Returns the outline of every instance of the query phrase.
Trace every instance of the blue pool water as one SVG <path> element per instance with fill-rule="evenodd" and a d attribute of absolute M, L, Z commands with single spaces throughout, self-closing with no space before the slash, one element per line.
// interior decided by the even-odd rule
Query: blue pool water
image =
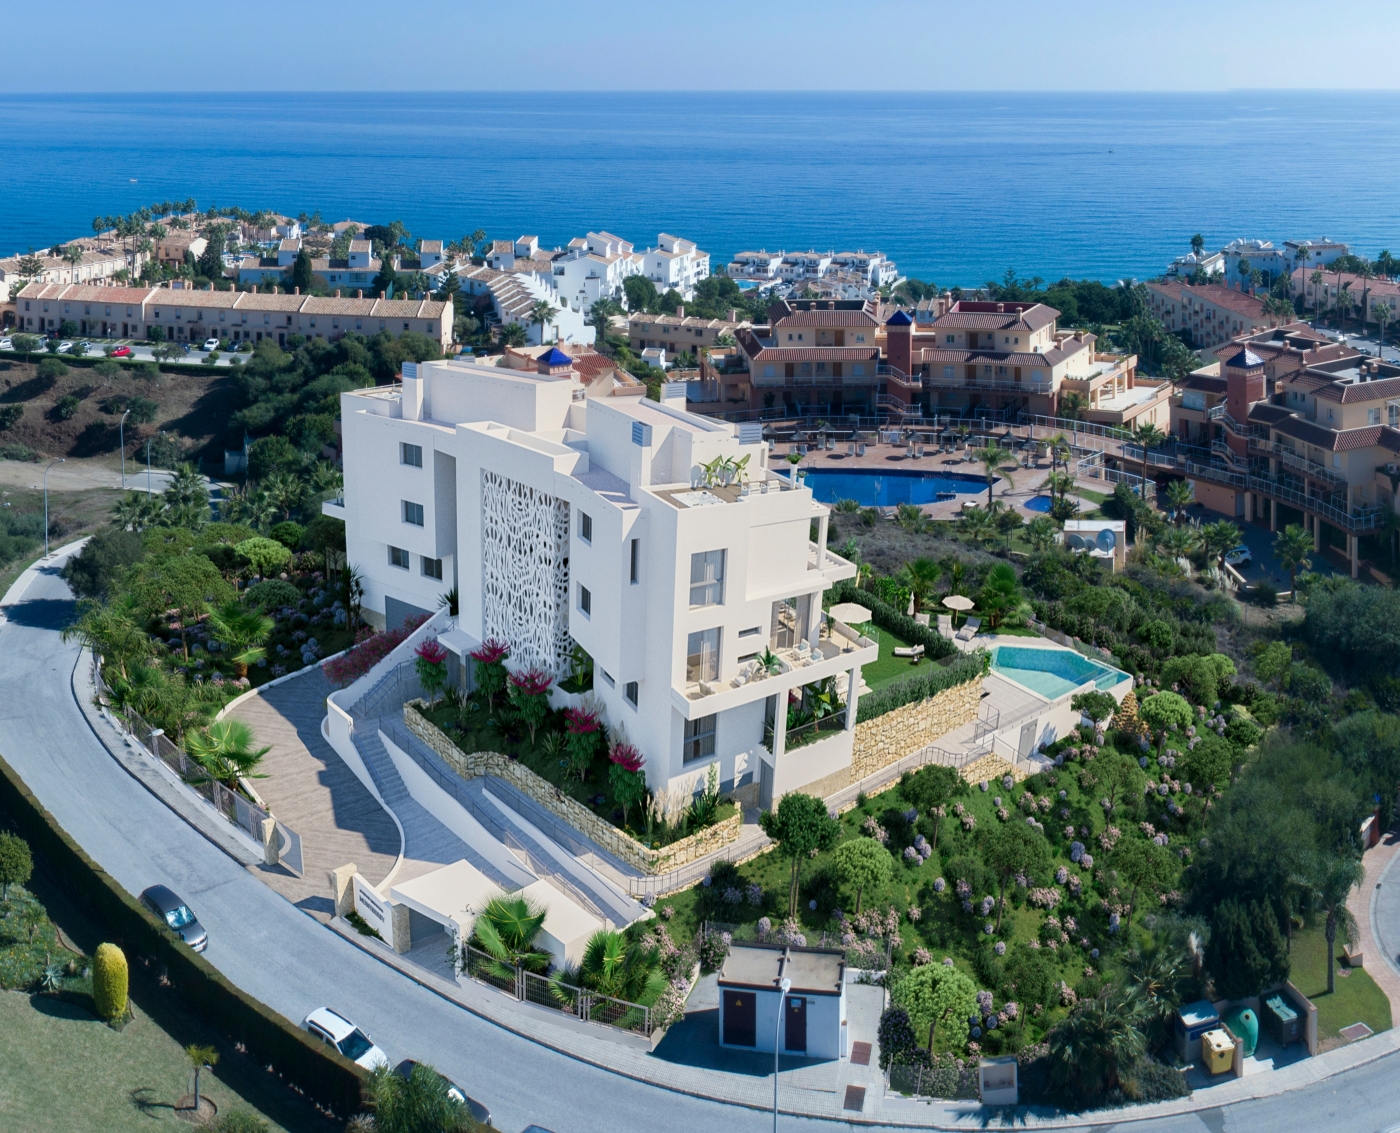
<path fill-rule="evenodd" d="M 1028 510 L 1041 513 L 1048 513 L 1052 505 L 1052 497 L 1043 495 L 1039 495 L 1028 500 L 1022 505 Z"/>
<path fill-rule="evenodd" d="M 972 495 L 986 492 L 986 477 L 909 471 L 861 470 L 846 471 L 815 469 L 806 474 L 806 483 L 818 502 L 833 503 L 843 499 L 854 499 L 862 506 L 894 506 L 906 503 L 921 505 L 936 502 L 939 494 Z"/>
<path fill-rule="evenodd" d="M 992 670 L 1051 700 L 1092 683 L 1097 689 L 1106 690 L 1125 678 L 1125 673 L 1069 650 L 999 645 L 993 649 Z"/>

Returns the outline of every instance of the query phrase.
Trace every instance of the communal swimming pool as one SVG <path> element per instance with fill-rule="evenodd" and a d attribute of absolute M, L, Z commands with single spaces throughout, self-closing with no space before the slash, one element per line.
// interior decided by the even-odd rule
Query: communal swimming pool
<path fill-rule="evenodd" d="M 1027 510 L 1040 513 L 1049 513 L 1053 504 L 1053 500 L 1051 496 L 1045 495 L 1038 495 L 1026 500 L 1023 505 Z"/>
<path fill-rule="evenodd" d="M 863 507 L 930 504 L 941 498 L 947 499 L 986 492 L 986 477 L 946 473 L 882 470 L 849 470 L 813 469 L 807 473 L 806 482 L 816 500 L 825 503 L 834 503 L 844 499 L 853 499 Z"/>
<path fill-rule="evenodd" d="M 1002 644 L 993 647 L 992 670 L 1051 700 L 1088 685 L 1107 691 L 1128 676 L 1119 670 L 1066 649 L 1026 647 Z"/>

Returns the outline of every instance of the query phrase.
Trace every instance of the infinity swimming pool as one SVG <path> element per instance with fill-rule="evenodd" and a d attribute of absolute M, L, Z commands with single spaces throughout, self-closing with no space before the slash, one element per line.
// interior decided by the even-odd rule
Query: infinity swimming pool
<path fill-rule="evenodd" d="M 1097 689 L 1108 690 L 1128 676 L 1119 670 L 1066 649 L 998 645 L 993 648 L 992 670 L 1051 700 L 1091 684 Z"/>
<path fill-rule="evenodd" d="M 806 475 L 806 482 L 816 500 L 825 503 L 834 503 L 843 499 L 854 499 L 862 506 L 894 506 L 906 503 L 920 505 L 936 502 L 940 496 L 945 498 L 986 492 L 986 478 L 980 476 L 914 471 L 813 469 Z"/>

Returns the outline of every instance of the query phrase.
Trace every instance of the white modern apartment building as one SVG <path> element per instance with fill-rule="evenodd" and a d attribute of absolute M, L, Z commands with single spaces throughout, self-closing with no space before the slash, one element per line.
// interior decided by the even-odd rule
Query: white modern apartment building
<path fill-rule="evenodd" d="M 733 279 L 748 279 L 768 282 L 777 281 L 786 253 L 781 250 L 775 252 L 761 251 L 741 251 L 735 255 L 727 266 L 727 274 Z"/>
<path fill-rule="evenodd" d="M 1285 241 L 1283 247 L 1285 257 L 1287 261 L 1287 270 L 1291 272 L 1304 265 L 1309 271 L 1329 265 L 1339 258 L 1349 254 L 1349 247 L 1345 242 L 1331 240 L 1325 237 L 1319 240 Z"/>
<path fill-rule="evenodd" d="M 366 615 L 383 625 L 438 608 L 440 595 L 455 585 L 459 592 L 458 629 L 441 640 L 471 667 L 469 651 L 489 637 L 509 643 L 511 669 L 540 668 L 559 680 L 571 672 L 575 644 L 593 659 L 593 693 L 612 735 L 624 734 L 643 753 L 649 787 L 688 794 L 702 788 L 713 764 L 725 790 L 755 785 L 763 802 L 849 768 L 861 667 L 878 657 L 878 647 L 822 614 L 822 593 L 856 569 L 826 549 L 829 511 L 805 489 L 769 469 L 760 430 L 689 414 L 682 398 L 660 403 L 635 395 L 588 398 L 566 354 L 542 354 L 533 373 L 454 360 L 405 366 L 401 384 L 342 395 L 345 497 L 323 509 L 346 520 L 348 559 L 364 574 Z M 814 687 L 833 688 L 849 710 L 827 718 L 825 728 L 787 735 L 787 706 Z M 725 458 L 747 462 L 742 478 L 704 487 L 701 465 Z M 777 656 L 770 673 L 759 674 L 756 663 L 767 649 Z"/>
<path fill-rule="evenodd" d="M 897 266 L 879 251 L 867 252 L 862 249 L 854 252 L 846 251 L 836 253 L 831 257 L 832 268 L 835 273 L 863 277 L 869 286 L 876 288 L 897 283 L 899 278 Z"/>
<path fill-rule="evenodd" d="M 571 306 L 586 311 L 597 299 L 610 298 L 624 302 L 623 280 L 644 272 L 644 256 L 634 251 L 634 246 L 622 238 L 606 232 L 591 232 L 584 237 L 571 240 L 567 250 L 553 259 L 551 267 L 554 287 L 560 298 Z"/>
<path fill-rule="evenodd" d="M 685 300 L 693 296 L 695 285 L 710 275 L 710 257 L 708 253 L 698 249 L 695 243 L 666 233 L 660 233 L 656 246 L 642 252 L 642 273 L 656 285 L 658 291 L 663 293 L 674 288 Z"/>
<path fill-rule="evenodd" d="M 1238 239 L 1231 241 L 1221 252 L 1226 285 L 1235 286 L 1241 282 L 1239 267 L 1241 260 L 1247 260 L 1251 271 L 1258 271 L 1264 274 L 1266 288 L 1275 279 L 1287 272 L 1289 262 L 1284 250 L 1275 246 L 1270 241 L 1255 239 Z"/>

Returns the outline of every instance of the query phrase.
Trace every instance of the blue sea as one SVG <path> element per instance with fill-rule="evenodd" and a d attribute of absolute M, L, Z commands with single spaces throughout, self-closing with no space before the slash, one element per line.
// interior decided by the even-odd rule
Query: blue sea
<path fill-rule="evenodd" d="M 400 218 L 416 236 L 453 239 L 480 227 L 495 239 L 537 233 L 546 247 L 602 227 L 645 246 L 662 230 L 697 240 L 718 265 L 743 248 L 881 249 L 905 272 L 944 285 L 980 283 L 1013 267 L 1023 276 L 1117 279 L 1158 275 L 1199 230 L 1213 248 L 1235 238 L 1339 237 L 1367 255 L 1400 245 L 1400 93 L 1233 92 L 1204 94 L 498 93 L 0 95 L 0 255 L 89 233 L 92 218 L 171 198 L 381 223 Z"/>

